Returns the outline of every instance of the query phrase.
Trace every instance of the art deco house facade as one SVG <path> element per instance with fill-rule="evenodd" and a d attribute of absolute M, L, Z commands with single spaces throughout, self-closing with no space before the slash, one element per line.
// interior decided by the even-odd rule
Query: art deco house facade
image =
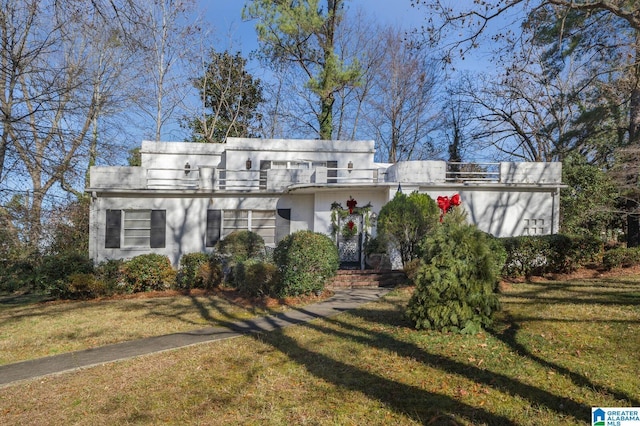
<path fill-rule="evenodd" d="M 90 256 L 98 263 L 108 259 L 124 259 L 151 252 L 167 255 L 176 266 L 184 253 L 213 251 L 216 243 L 235 230 L 247 229 L 259 233 L 270 247 L 287 235 L 298 230 L 311 230 L 329 235 L 336 240 L 343 263 L 362 267 L 364 236 L 376 234 L 375 218 L 381 207 L 395 196 L 397 191 L 426 193 L 433 198 L 458 194 L 469 221 L 485 231 L 499 237 L 532 234 L 550 234 L 558 232 L 561 163 L 496 163 L 476 165 L 459 165 L 457 173 L 445 161 L 412 161 L 384 164 L 374 162 L 374 141 L 283 140 L 231 138 L 225 144 L 204 144 L 181 142 L 142 142 L 140 167 L 92 167 L 89 191 L 92 197 L 90 217 Z M 351 214 L 335 214 L 335 208 L 346 208 L 356 205 Z M 348 224 L 351 231 L 346 237 L 342 231 Z"/>

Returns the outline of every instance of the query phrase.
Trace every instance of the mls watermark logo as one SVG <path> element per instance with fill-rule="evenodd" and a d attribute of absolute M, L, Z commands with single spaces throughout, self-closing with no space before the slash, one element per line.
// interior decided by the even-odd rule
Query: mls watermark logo
<path fill-rule="evenodd" d="M 607 407 L 603 408 L 597 407 L 592 407 L 592 426 L 640 426 L 640 407 Z"/>

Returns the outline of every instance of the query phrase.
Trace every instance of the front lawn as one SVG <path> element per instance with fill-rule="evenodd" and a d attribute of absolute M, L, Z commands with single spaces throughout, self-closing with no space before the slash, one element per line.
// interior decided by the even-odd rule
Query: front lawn
<path fill-rule="evenodd" d="M 379 301 L 335 317 L 264 334 L 214 342 L 8 386 L 0 389 L 0 416 L 5 424 L 258 424 L 287 425 L 297 424 L 410 425 L 426 424 L 505 425 L 590 425 L 591 407 L 640 406 L 640 275 L 603 278 L 514 284 L 501 295 L 502 309 L 492 330 L 470 336 L 413 330 L 402 314 L 412 289 L 400 288 Z M 55 304 L 49 314 L 51 321 L 60 314 Z M 150 313 L 139 320 L 154 319 L 154 309 L 146 308 Z M 96 318 L 93 333 L 104 333 Z M 185 306 L 178 317 L 198 308 Z M 7 318 L 3 319 L 2 336 L 4 342 Z"/>

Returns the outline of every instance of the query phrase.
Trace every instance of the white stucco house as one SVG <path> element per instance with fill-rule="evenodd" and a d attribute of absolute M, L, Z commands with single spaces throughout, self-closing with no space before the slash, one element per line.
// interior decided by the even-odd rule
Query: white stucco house
<path fill-rule="evenodd" d="M 142 142 L 140 167 L 91 167 L 90 185 L 86 190 L 92 197 L 90 216 L 90 255 L 96 263 L 109 259 L 129 258 L 151 252 L 167 255 L 176 266 L 184 253 L 213 251 L 216 243 L 235 230 L 248 229 L 257 232 L 272 247 L 286 235 L 299 230 L 311 230 L 332 236 L 339 248 L 341 259 L 346 264 L 362 266 L 363 234 L 375 235 L 375 219 L 381 207 L 395 196 L 397 191 L 427 193 L 433 198 L 458 194 L 469 221 L 484 231 L 500 237 L 533 234 L 552 234 L 558 232 L 561 163 L 502 162 L 462 167 L 463 172 L 452 172 L 445 161 L 412 161 L 384 164 L 374 162 L 374 141 L 291 140 L 230 138 L 223 144 L 205 144 L 181 142 Z M 345 214 L 346 207 L 356 202 L 356 208 L 352 214 Z M 347 225 L 353 230 L 353 236 L 343 236 Z M 336 205 L 343 208 L 340 215 L 335 214 Z"/>

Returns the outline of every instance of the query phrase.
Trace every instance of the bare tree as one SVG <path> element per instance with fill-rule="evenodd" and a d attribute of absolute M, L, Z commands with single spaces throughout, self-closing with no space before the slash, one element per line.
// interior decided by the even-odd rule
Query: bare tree
<path fill-rule="evenodd" d="M 437 90 L 440 79 L 439 68 L 436 62 L 430 60 L 424 52 L 413 49 L 404 42 L 404 34 L 400 29 L 390 27 L 380 32 L 384 54 L 375 72 L 373 86 L 366 102 L 368 111 L 367 126 L 372 131 L 380 145 L 380 150 L 389 162 L 433 157 L 437 152 L 430 136 L 438 126 L 439 108 L 435 107 Z"/>
<path fill-rule="evenodd" d="M 154 126 L 153 136 L 155 140 L 162 140 L 163 128 L 172 121 L 175 125 L 184 114 L 184 101 L 192 87 L 188 78 L 181 74 L 186 70 L 185 63 L 198 56 L 194 48 L 203 29 L 203 25 L 195 15 L 195 0 L 153 0 L 142 14 L 141 26 L 145 30 L 137 34 L 141 37 L 140 43 L 144 46 L 144 58 L 141 62 L 145 64 L 145 71 L 142 75 L 145 81 L 143 86 L 147 87 L 146 96 L 142 96 L 137 104 L 141 111 L 153 120 Z"/>
<path fill-rule="evenodd" d="M 6 3 L 2 20 L 3 43 L 2 48 L 4 97 L 2 101 L 4 142 L 16 162 L 9 190 L 14 194 L 25 194 L 22 199 L 29 214 L 25 216 L 26 223 L 20 224 L 26 240 L 33 251 L 39 249 L 41 244 L 43 209 L 47 195 L 59 187 L 80 195 L 73 184 L 82 185 L 82 172 L 97 154 L 97 146 L 90 141 L 97 141 L 97 118 L 115 113 L 122 105 L 123 70 L 130 64 L 124 61 L 131 53 L 122 54 L 128 47 L 121 23 L 115 19 L 105 21 L 101 12 L 86 3 L 20 0 Z M 12 185 L 19 182 L 21 186 Z"/>
<path fill-rule="evenodd" d="M 551 49 L 548 53 L 559 60 L 558 64 L 562 64 L 562 58 L 571 53 L 576 53 L 581 60 L 600 70 L 600 75 L 625 74 L 628 81 L 628 142 L 634 145 L 640 144 L 640 15 L 636 2 L 616 0 L 590 0 L 577 2 L 573 0 L 541 0 L 536 2 L 527 0 L 474 2 L 470 5 L 457 5 L 453 7 L 443 1 L 412 0 L 413 5 L 424 7 L 429 14 L 426 25 L 420 31 L 423 41 L 442 48 L 442 59 L 450 64 L 457 56 L 464 57 L 469 51 L 483 45 L 497 45 L 512 51 L 520 48 L 517 44 L 522 42 L 522 34 L 513 29 L 522 28 L 527 33 L 542 37 L 552 35 L 552 39 L 547 40 Z M 598 84 L 601 80 L 595 79 L 591 83 Z M 547 32 L 539 31 L 542 26 Z"/>
<path fill-rule="evenodd" d="M 60 29 L 56 27 L 42 28 L 42 18 L 38 15 L 39 1 L 35 0 L 19 2 L 11 0 L 1 0 L 0 5 L 0 105 L 2 127 L 0 131 L 0 185 L 5 179 L 4 167 L 7 153 L 11 148 L 12 142 L 17 137 L 19 124 L 29 119 L 34 110 L 42 110 L 44 103 L 44 99 L 53 88 L 45 88 L 43 92 L 25 91 L 20 90 L 22 82 L 30 78 L 35 71 L 33 65 L 39 56 L 54 46 L 55 40 L 54 34 Z M 32 111 L 28 110 L 27 105 L 32 105 Z"/>

